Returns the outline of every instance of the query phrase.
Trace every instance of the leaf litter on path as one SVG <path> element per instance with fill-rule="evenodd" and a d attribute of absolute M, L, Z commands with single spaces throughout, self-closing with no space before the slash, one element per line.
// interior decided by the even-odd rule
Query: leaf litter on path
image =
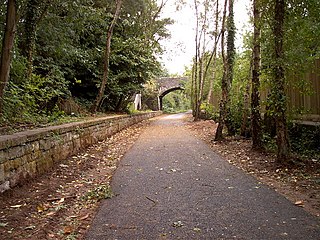
<path fill-rule="evenodd" d="M 119 161 L 136 140 L 140 134 L 149 124 L 151 120 L 147 120 L 132 126 L 93 146 L 84 151 L 72 156 L 56 165 L 53 171 L 35 179 L 20 188 L 16 188 L 5 194 L 0 195 L 0 206 L 1 212 L 0 235 L 5 239 L 64 239 L 70 236 L 70 239 L 81 239 L 89 226 L 96 210 L 100 199 L 107 197 L 111 197 L 111 192 L 108 187 L 113 173 Z"/>

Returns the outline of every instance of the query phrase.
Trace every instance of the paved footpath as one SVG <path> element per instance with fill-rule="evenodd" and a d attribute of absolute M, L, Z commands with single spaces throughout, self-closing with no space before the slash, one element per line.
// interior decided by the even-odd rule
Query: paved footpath
<path fill-rule="evenodd" d="M 296 206 L 277 193 L 228 163 L 215 153 L 203 142 L 195 137 L 183 127 L 182 114 L 159 118 L 145 131 L 127 154 L 123 158 L 113 178 L 112 187 L 115 196 L 102 202 L 98 213 L 94 220 L 92 225 L 87 234 L 86 239 L 99 239 L 103 240 L 142 239 L 253 239 L 291 239 L 307 240 L 320 239 L 320 229 L 318 219 L 308 214 L 301 208 Z"/>

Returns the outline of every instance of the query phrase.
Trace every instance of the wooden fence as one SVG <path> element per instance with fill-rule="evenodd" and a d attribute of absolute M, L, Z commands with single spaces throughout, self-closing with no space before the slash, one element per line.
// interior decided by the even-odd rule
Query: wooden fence
<path fill-rule="evenodd" d="M 287 97 L 287 109 L 288 113 L 293 119 L 320 122 L 320 60 L 316 60 L 313 66 L 310 70 L 300 74 L 289 74 L 287 81 L 286 95 Z M 261 91 L 261 99 L 264 103 L 263 105 L 262 112 L 265 112 L 264 107 L 267 101 L 267 96 L 268 90 L 265 89 Z"/>
<path fill-rule="evenodd" d="M 315 62 L 313 67 L 308 71 L 299 75 L 289 75 L 288 80 L 288 85 L 286 91 L 288 101 L 287 106 L 288 110 L 288 114 L 294 119 L 308 121 L 320 122 L 320 59 L 315 61 Z M 219 111 L 220 95 L 220 89 L 218 92 L 214 92 L 211 102 L 215 111 Z M 261 92 L 261 99 L 262 113 L 264 113 L 267 102 L 268 89 L 262 89 Z M 241 89 L 239 87 L 234 91 L 240 94 Z"/>
<path fill-rule="evenodd" d="M 314 68 L 306 73 L 305 72 L 306 86 L 296 86 L 298 85 L 293 86 L 293 84 L 289 85 L 287 92 L 288 100 L 288 111 L 294 113 L 301 110 L 301 114 L 294 114 L 294 116 L 298 118 L 302 118 L 303 120 L 320 121 L 320 60 L 317 60 L 314 65 Z M 292 76 L 293 80 L 288 82 L 296 82 L 300 80 L 296 76 Z"/>

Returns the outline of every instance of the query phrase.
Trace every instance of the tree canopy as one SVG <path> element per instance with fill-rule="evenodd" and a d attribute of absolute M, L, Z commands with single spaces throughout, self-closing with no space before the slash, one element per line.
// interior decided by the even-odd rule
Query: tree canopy
<path fill-rule="evenodd" d="M 107 0 L 68 0 L 64 1 L 50 0 L 46 1 L 32 0 L 21 0 L 16 2 L 18 20 L 12 55 L 10 79 L 3 97 L 3 113 L 2 120 L 17 118 L 25 118 L 29 115 L 49 113 L 56 110 L 59 101 L 72 98 L 84 105 L 90 105 L 97 95 L 103 72 L 103 59 L 108 27 L 113 18 L 115 1 Z M 100 111 L 124 111 L 133 94 L 141 90 L 143 84 L 152 78 L 162 73 L 162 67 L 155 55 L 163 51 L 158 41 L 169 36 L 166 26 L 173 22 L 168 18 L 161 18 L 160 14 L 163 6 L 159 6 L 155 0 L 124 0 L 119 18 L 115 25 L 111 43 L 110 69 L 109 76 L 100 106 Z M 0 31 L 3 36 L 7 12 L 5 6 L 1 5 L 0 10 Z"/>

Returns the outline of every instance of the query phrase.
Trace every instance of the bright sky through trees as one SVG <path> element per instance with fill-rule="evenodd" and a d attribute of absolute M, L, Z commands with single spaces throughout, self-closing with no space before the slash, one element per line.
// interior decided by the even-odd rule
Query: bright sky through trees
<path fill-rule="evenodd" d="M 178 11 L 176 11 L 176 0 L 169 0 L 162 12 L 162 17 L 170 17 L 176 22 L 168 28 L 171 33 L 171 38 L 163 40 L 162 43 L 165 51 L 162 57 L 162 62 L 168 70 L 170 74 L 183 74 L 186 66 L 190 66 L 195 50 L 195 26 L 196 22 L 193 7 L 194 9 L 194 0 L 184 0 L 188 3 Z M 250 0 L 236 0 L 235 5 L 235 20 L 237 31 L 236 45 L 238 49 L 242 43 L 241 33 L 244 31 L 244 24 L 248 25 L 249 18 L 247 9 L 250 7 Z M 161 0 L 157 1 L 161 3 Z M 223 3 L 221 0 L 221 6 Z"/>

